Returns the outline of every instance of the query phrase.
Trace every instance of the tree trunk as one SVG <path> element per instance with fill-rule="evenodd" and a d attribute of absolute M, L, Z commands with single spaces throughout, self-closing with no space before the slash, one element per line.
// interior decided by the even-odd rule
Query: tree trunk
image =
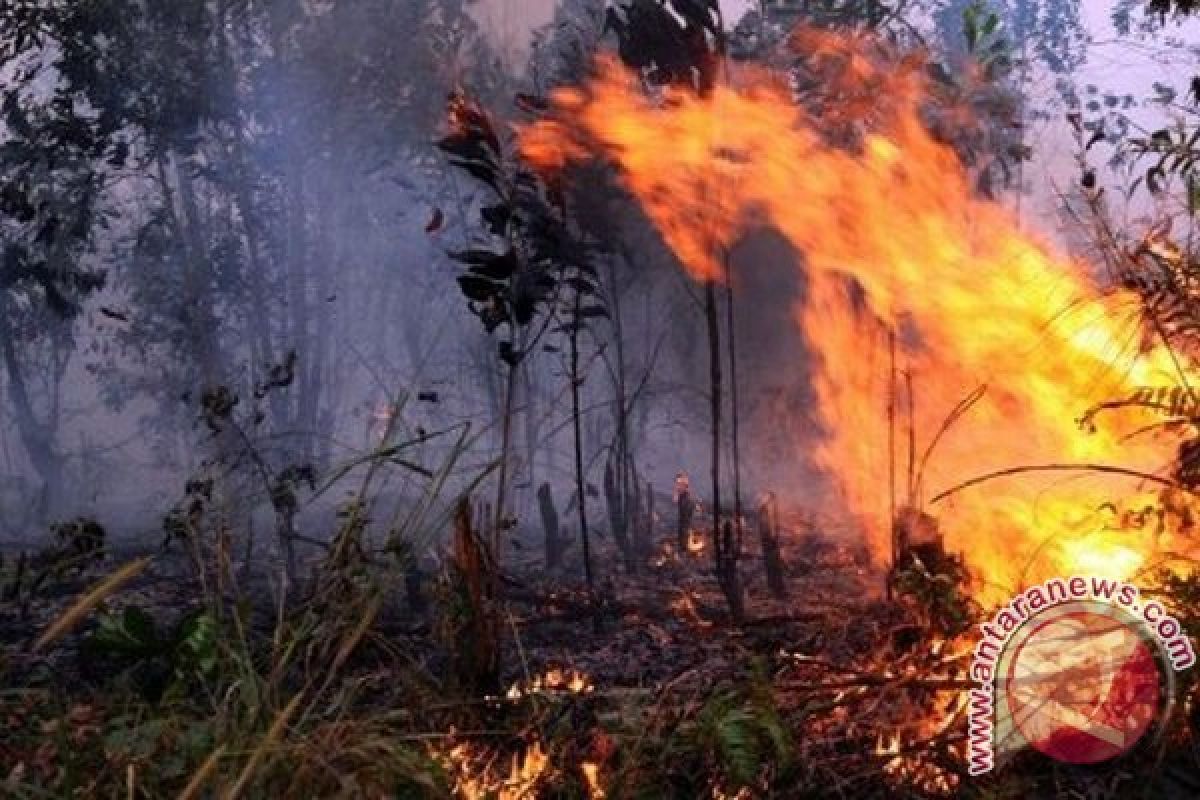
<path fill-rule="evenodd" d="M 727 250 L 724 259 L 725 274 L 730 396 L 731 416 L 730 424 L 731 436 L 733 480 L 733 522 L 735 529 L 734 551 L 728 555 L 732 562 L 731 569 L 736 570 L 741 555 L 743 538 L 743 512 L 741 499 L 738 384 L 736 348 L 736 333 L 731 258 Z"/>
<path fill-rule="evenodd" d="M 501 439 L 501 449 L 497 480 L 497 490 L 491 536 L 492 553 L 498 565 L 501 559 L 501 536 L 506 523 L 505 506 L 507 500 L 508 462 L 511 445 L 513 407 L 517 381 L 518 369 L 516 365 L 508 365 L 502 416 Z"/>
<path fill-rule="evenodd" d="M 14 338 L 8 324 L 9 315 L 7 309 L 0 309 L 0 349 L 3 359 L 9 398 L 12 404 L 22 445 L 42 484 L 35 505 L 36 518 L 43 522 L 47 520 L 54 509 L 61 489 L 65 460 L 55 446 L 57 419 L 39 420 L 34 410 L 32 399 L 29 394 L 24 371 L 14 345 Z"/>
<path fill-rule="evenodd" d="M 646 494 L 647 500 L 642 524 L 643 530 L 642 539 L 647 549 L 646 554 L 652 551 L 656 545 L 655 532 L 655 501 L 653 484 L 647 481 L 646 488 Z"/>
<path fill-rule="evenodd" d="M 519 515 L 523 517 L 523 510 L 531 507 L 534 496 L 533 487 L 537 486 L 536 479 L 537 475 L 536 466 L 541 428 L 543 420 L 538 401 L 537 367 L 536 360 L 526 358 L 523 362 L 523 395 L 524 473 L 523 485 L 528 487 L 519 497 L 514 496 L 513 501 Z"/>
<path fill-rule="evenodd" d="M 549 483 L 542 483 L 537 492 L 537 497 L 544 533 L 544 546 L 545 562 L 547 569 L 555 569 L 560 565 L 563 548 L 563 544 L 560 530 L 558 513 L 555 507 Z"/>
<path fill-rule="evenodd" d="M 785 568 L 781 552 L 778 535 L 778 521 L 776 500 L 773 493 L 767 493 L 758 509 L 758 522 L 761 547 L 768 587 L 773 596 L 781 600 L 786 599 L 787 591 L 785 576 Z"/>
<path fill-rule="evenodd" d="M 472 529 L 469 499 L 463 497 L 455 511 L 450 578 L 456 601 L 450 604 L 449 614 L 453 614 L 449 627 L 453 635 L 449 643 L 456 678 L 461 686 L 477 693 L 496 694 L 500 686 L 500 618 L 497 607 L 495 565 L 482 538 Z"/>
<path fill-rule="evenodd" d="M 630 569 L 636 569 L 636 560 L 630 543 L 628 519 L 629 500 L 631 493 L 631 474 L 634 455 L 630 446 L 629 427 L 629 400 L 627 396 L 626 360 L 620 288 L 618 284 L 615 259 L 608 259 L 608 271 L 611 320 L 616 357 L 613 373 L 614 382 L 616 435 L 615 439 L 615 473 L 612 477 L 613 492 L 609 500 L 614 535 Z M 613 515 L 614 510 L 619 510 L 619 519 Z M 622 257 L 628 262 L 628 256 L 623 253 Z M 606 485 L 609 478 L 606 470 Z"/>
<path fill-rule="evenodd" d="M 594 590 L 589 534 L 586 510 L 586 496 L 583 463 L 580 397 L 579 352 L 578 343 L 580 319 L 580 295 L 576 292 L 575 307 L 575 314 L 570 336 L 570 372 L 572 407 L 572 420 L 574 435 L 574 450 L 576 489 L 578 497 L 578 509 L 586 584 L 590 593 Z"/>
<path fill-rule="evenodd" d="M 689 489 L 680 489 L 677 478 L 676 496 L 677 524 L 676 528 L 678 552 L 682 555 L 688 551 L 691 527 L 695 509 L 695 504 Z"/>
<path fill-rule="evenodd" d="M 721 369 L 720 364 L 721 357 L 715 283 L 711 280 L 705 283 L 705 310 L 709 343 L 711 396 L 710 409 L 712 426 L 711 455 L 714 561 L 717 580 L 725 597 L 734 623 L 739 625 L 744 617 L 743 599 L 734 556 L 735 536 L 729 523 L 722 525 L 721 511 L 720 472 Z"/>
<path fill-rule="evenodd" d="M 625 515 L 629 533 L 631 564 L 646 553 L 641 524 L 642 506 L 640 480 L 635 469 L 630 465 L 629 472 L 632 476 L 630 482 L 632 489 L 631 494 L 627 496 L 627 501 L 625 505 Z"/>
<path fill-rule="evenodd" d="M 611 455 L 605 466 L 604 479 L 604 491 L 611 533 L 616 544 L 631 571 L 633 567 L 625 494 L 622 489 L 619 466 L 615 465 L 616 457 Z"/>

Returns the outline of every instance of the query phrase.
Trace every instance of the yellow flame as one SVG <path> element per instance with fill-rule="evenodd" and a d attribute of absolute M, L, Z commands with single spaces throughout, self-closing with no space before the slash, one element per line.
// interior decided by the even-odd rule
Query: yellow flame
<path fill-rule="evenodd" d="M 556 115 L 520 130 L 521 152 L 534 164 L 547 170 L 599 153 L 616 163 L 622 180 L 694 279 L 721 279 L 723 254 L 751 227 L 769 223 L 802 253 L 808 287 L 794 314 L 811 347 L 821 436 L 794 444 L 798 460 L 811 456 L 836 484 L 839 505 L 855 514 L 881 563 L 890 553 L 888 462 L 889 336 L 894 331 L 899 368 L 911 372 L 915 401 L 910 409 L 899 397 L 899 425 L 912 416 L 919 456 L 959 401 L 982 385 L 985 393 L 941 440 L 912 499 L 919 506 L 938 490 L 986 473 L 1023 465 L 1101 463 L 1156 473 L 1173 457 L 1178 438 L 1125 436 L 1153 421 L 1143 410 L 1113 411 L 1098 419 L 1095 431 L 1075 423 L 1097 403 L 1128 397 L 1139 386 L 1171 384 L 1179 375 L 1166 348 L 1147 345 L 1136 294 L 1102 287 L 1087 266 L 1058 255 L 1041 240 L 1022 231 L 1005 208 L 979 198 L 955 152 L 930 134 L 920 114 L 928 89 L 921 59 L 896 57 L 864 42 L 809 32 L 798 45 L 844 95 L 863 99 L 838 109 L 832 132 L 828 110 L 820 117 L 795 102 L 781 79 L 748 69 L 704 96 L 668 88 L 662 98 L 649 97 L 618 62 L 602 59 L 589 86 L 555 93 Z M 1134 489 L 1131 479 L 1102 473 L 1012 474 L 959 492 L 934 508 L 950 549 L 963 553 L 982 581 L 984 599 L 999 600 L 1023 584 L 1087 569 L 1127 579 L 1151 554 L 1147 538 L 1108 533 L 1095 511 Z M 1164 540 L 1182 550 L 1184 530 L 1167 530 Z"/>
<path fill-rule="evenodd" d="M 606 793 L 602 786 L 599 777 L 599 766 L 591 762 L 583 762 L 581 765 L 581 770 L 586 782 L 590 800 L 604 800 Z"/>
<path fill-rule="evenodd" d="M 551 692 L 582 693 L 594 691 L 594 685 L 589 677 L 582 672 L 572 669 L 550 668 L 543 673 L 535 676 L 523 683 L 514 683 L 506 693 L 506 698 L 510 700 L 517 700 L 530 694 Z"/>
<path fill-rule="evenodd" d="M 526 800 L 537 795 L 536 789 L 547 773 L 550 759 L 539 741 L 535 741 L 521 754 L 513 756 L 508 775 L 502 778 L 492 776 L 467 743 L 460 743 L 451 749 L 446 760 L 449 766 L 458 776 L 454 791 L 465 800 Z"/>

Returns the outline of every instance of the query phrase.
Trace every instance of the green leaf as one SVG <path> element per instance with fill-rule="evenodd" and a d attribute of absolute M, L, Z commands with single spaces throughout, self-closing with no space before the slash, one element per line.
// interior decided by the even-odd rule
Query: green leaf
<path fill-rule="evenodd" d="M 183 672 L 195 672 L 209 677 L 215 672 L 218 656 L 217 638 L 218 628 L 216 619 L 206 611 L 186 616 L 178 625 L 175 636 L 175 655 L 176 669 Z"/>
<path fill-rule="evenodd" d="M 103 652 L 130 657 L 150 657 L 161 649 L 161 644 L 153 618 L 140 608 L 129 606 L 120 614 L 106 614 L 100 617 L 98 629 L 90 637 L 90 645 Z"/>

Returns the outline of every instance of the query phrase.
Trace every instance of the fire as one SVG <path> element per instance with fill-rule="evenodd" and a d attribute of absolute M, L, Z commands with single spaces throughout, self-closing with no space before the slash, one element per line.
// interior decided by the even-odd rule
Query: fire
<path fill-rule="evenodd" d="M 604 800 L 607 795 L 600 781 L 599 772 L 600 769 L 598 764 L 584 761 L 580 766 L 580 768 L 585 780 L 590 800 Z"/>
<path fill-rule="evenodd" d="M 510 700 L 518 700 L 526 696 L 551 692 L 578 694 L 594 691 L 594 685 L 587 675 L 577 670 L 552 668 L 542 674 L 534 676 L 523 683 L 514 683 L 507 691 L 506 698 Z"/>
<path fill-rule="evenodd" d="M 513 755 L 508 775 L 504 777 L 494 776 L 468 744 L 460 743 L 453 747 L 446 758 L 448 768 L 456 775 L 455 793 L 466 800 L 523 800 L 537 795 L 537 788 L 549 769 L 549 757 L 539 741 L 534 741 L 520 756 Z"/>
<path fill-rule="evenodd" d="M 709 628 L 713 624 L 701 617 L 692 592 L 686 589 L 681 589 L 677 597 L 669 603 L 669 608 L 682 620 L 698 628 Z"/>
<path fill-rule="evenodd" d="M 1145 410 L 1112 410 L 1097 418 L 1095 427 L 1077 423 L 1097 403 L 1130 397 L 1139 386 L 1176 385 L 1181 375 L 1167 348 L 1148 342 L 1134 293 L 1103 286 L 1089 266 L 1058 255 L 1040 239 L 1023 231 L 1005 208 L 979 198 L 953 149 L 932 137 L 920 114 L 928 95 L 923 61 L 886 54 L 882 46 L 810 32 L 797 39 L 815 69 L 849 101 L 836 117 L 798 104 L 781 79 L 742 67 L 705 97 L 670 89 L 654 98 L 615 60 L 600 59 L 594 80 L 584 89 L 561 90 L 552 97 L 557 114 L 520 130 L 521 152 L 534 164 L 549 170 L 599 153 L 616 163 L 622 180 L 695 280 L 722 279 L 724 255 L 750 226 L 772 225 L 802 253 L 808 288 L 793 314 L 811 346 L 821 431 L 813 457 L 838 488 L 837 506 L 851 510 L 865 531 L 880 564 L 890 553 L 889 424 L 901 443 L 915 430 L 917 470 L 910 479 L 898 454 L 899 503 L 922 507 L 940 490 L 980 475 L 1024 465 L 1107 464 L 1155 474 L 1170 462 L 1180 439 L 1164 434 L 1127 436 L 1155 421 Z M 1155 553 L 1150 536 L 1116 526 L 1102 510 L 1139 488 L 1128 476 L 1062 471 L 1012 474 L 965 489 L 928 510 L 939 516 L 949 549 L 964 553 L 990 601 L 1047 576 L 1093 570 L 1119 579 L 1133 576 Z M 982 387 L 982 395 L 939 440 L 922 470 L 922 455 L 961 399 Z M 1157 540 L 1165 550 L 1187 551 L 1186 531 L 1171 525 Z M 906 380 L 892 381 L 891 353 L 894 346 L 897 372 L 911 375 L 913 403 L 907 403 Z M 796 442 L 797 459 L 812 454 L 812 442 Z M 897 409 L 891 422 L 885 409 L 894 394 Z"/>
<path fill-rule="evenodd" d="M 900 737 L 894 733 L 885 736 L 881 733 L 875 749 L 875 755 L 895 755 L 900 753 Z"/>

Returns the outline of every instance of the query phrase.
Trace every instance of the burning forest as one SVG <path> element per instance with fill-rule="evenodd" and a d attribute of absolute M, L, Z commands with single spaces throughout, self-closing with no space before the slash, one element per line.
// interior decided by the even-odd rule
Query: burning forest
<path fill-rule="evenodd" d="M 1200 619 L 1200 306 L 1196 255 L 1198 46 L 1190 3 L 745 3 L 710 0 L 560 0 L 540 9 L 446 0 L 36 2 L 0 4 L 0 247 L 0 794 L 6 797 L 241 798 L 1190 798 L 1200 795 L 1200 694 L 1193 674 Z M 1147 56 L 1143 70 L 1104 71 L 1113 50 Z"/>

